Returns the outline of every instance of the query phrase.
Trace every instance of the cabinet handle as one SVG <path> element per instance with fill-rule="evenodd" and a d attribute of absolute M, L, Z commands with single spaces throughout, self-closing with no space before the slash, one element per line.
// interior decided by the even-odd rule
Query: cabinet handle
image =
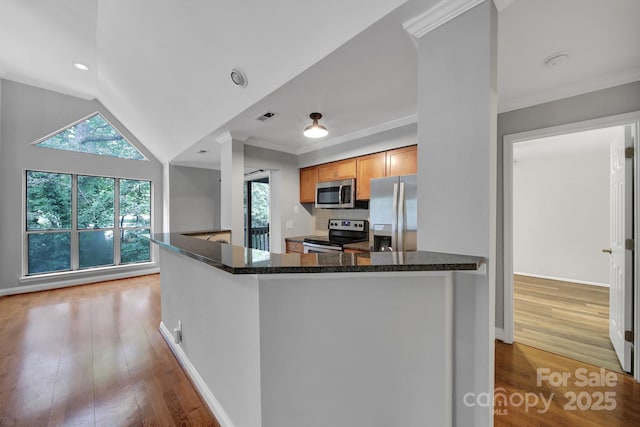
<path fill-rule="evenodd" d="M 604 249 L 602 249 L 602 252 L 605 253 L 612 254 L 612 249 L 608 248 Z"/>

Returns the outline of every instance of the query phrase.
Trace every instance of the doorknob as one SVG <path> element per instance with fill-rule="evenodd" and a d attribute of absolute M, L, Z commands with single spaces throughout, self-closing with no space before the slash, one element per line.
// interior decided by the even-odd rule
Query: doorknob
<path fill-rule="evenodd" d="M 609 248 L 605 249 L 602 249 L 602 252 L 605 253 L 612 254 L 612 250 Z"/>

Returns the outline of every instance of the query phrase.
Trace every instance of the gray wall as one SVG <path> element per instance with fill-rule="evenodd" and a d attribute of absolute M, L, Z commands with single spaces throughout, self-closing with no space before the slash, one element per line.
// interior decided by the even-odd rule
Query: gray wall
<path fill-rule="evenodd" d="M 169 169 L 170 181 L 170 232 L 185 231 L 220 229 L 220 170 L 215 170 L 191 167 L 187 167 L 170 165 Z"/>
<path fill-rule="evenodd" d="M 284 238 L 311 234 L 312 218 L 310 214 L 299 202 L 299 174 L 296 156 L 278 151 L 244 145 L 244 163 L 246 168 L 262 169 L 270 171 L 271 222 L 270 226 L 271 238 L 271 252 L 285 252 Z M 291 221 L 293 228 L 286 228 L 287 221 Z"/>
<path fill-rule="evenodd" d="M 504 314 L 503 285 L 504 281 L 503 264 L 504 253 L 503 248 L 503 183 L 502 179 L 503 169 L 503 136 L 511 134 L 604 117 L 636 111 L 640 111 L 640 81 L 551 102 L 508 112 L 498 115 L 498 164 L 497 237 L 496 311 L 496 327 L 503 328 Z"/>
<path fill-rule="evenodd" d="M 407 125 L 350 141 L 344 144 L 339 144 L 302 154 L 298 156 L 298 167 L 304 167 L 359 156 L 406 146 L 417 144 L 417 122 Z"/>
<path fill-rule="evenodd" d="M 2 196 L 0 207 L 0 288 L 18 287 L 21 274 L 23 237 L 23 175 L 25 170 L 38 170 L 124 177 L 134 179 L 153 180 L 153 196 L 154 232 L 160 232 L 162 221 L 162 169 L 160 164 L 148 150 L 97 100 L 89 101 L 2 79 L 1 126 L 2 155 L 0 159 L 0 192 Z M 99 112 L 109 121 L 148 158 L 148 162 L 121 159 L 68 151 L 34 147 L 31 143 L 95 112 Z"/>

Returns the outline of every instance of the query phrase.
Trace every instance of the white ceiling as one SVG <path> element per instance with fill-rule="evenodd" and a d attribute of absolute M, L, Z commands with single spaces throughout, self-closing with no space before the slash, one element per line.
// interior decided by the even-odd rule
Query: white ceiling
<path fill-rule="evenodd" d="M 98 97 L 160 160 L 216 168 L 219 147 L 214 137 L 228 129 L 245 137 L 248 144 L 299 154 L 416 120 L 416 50 L 401 23 L 434 5 L 438 0 L 326 0 L 320 4 L 295 0 L 276 0 L 269 2 L 201 2 L 101 0 L 0 0 L 0 74 L 5 78 L 88 98 Z M 495 0 L 499 9 L 499 102 L 501 111 L 532 105 L 640 79 L 640 28 L 633 19 L 640 15 L 640 0 Z M 323 113 L 329 136 L 314 142 L 300 136 L 313 110 Z M 549 69 L 542 64 L 546 57 L 561 50 L 570 53 L 570 60 L 558 67 Z M 250 85 L 244 89 L 232 85 L 228 72 L 235 66 L 247 73 Z M 280 114 L 264 124 L 253 119 L 268 110 Z M 88 73 L 77 72 L 70 64 L 79 60 L 92 66 Z M 211 150 L 203 155 L 195 153 L 201 148 Z"/>

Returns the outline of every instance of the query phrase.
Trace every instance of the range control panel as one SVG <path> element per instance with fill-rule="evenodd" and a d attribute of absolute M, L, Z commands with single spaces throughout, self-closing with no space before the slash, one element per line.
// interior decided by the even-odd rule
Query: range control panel
<path fill-rule="evenodd" d="M 334 219 L 330 219 L 328 226 L 329 230 L 334 230 L 357 231 L 364 231 L 368 230 L 368 225 L 366 220 L 356 220 Z"/>

